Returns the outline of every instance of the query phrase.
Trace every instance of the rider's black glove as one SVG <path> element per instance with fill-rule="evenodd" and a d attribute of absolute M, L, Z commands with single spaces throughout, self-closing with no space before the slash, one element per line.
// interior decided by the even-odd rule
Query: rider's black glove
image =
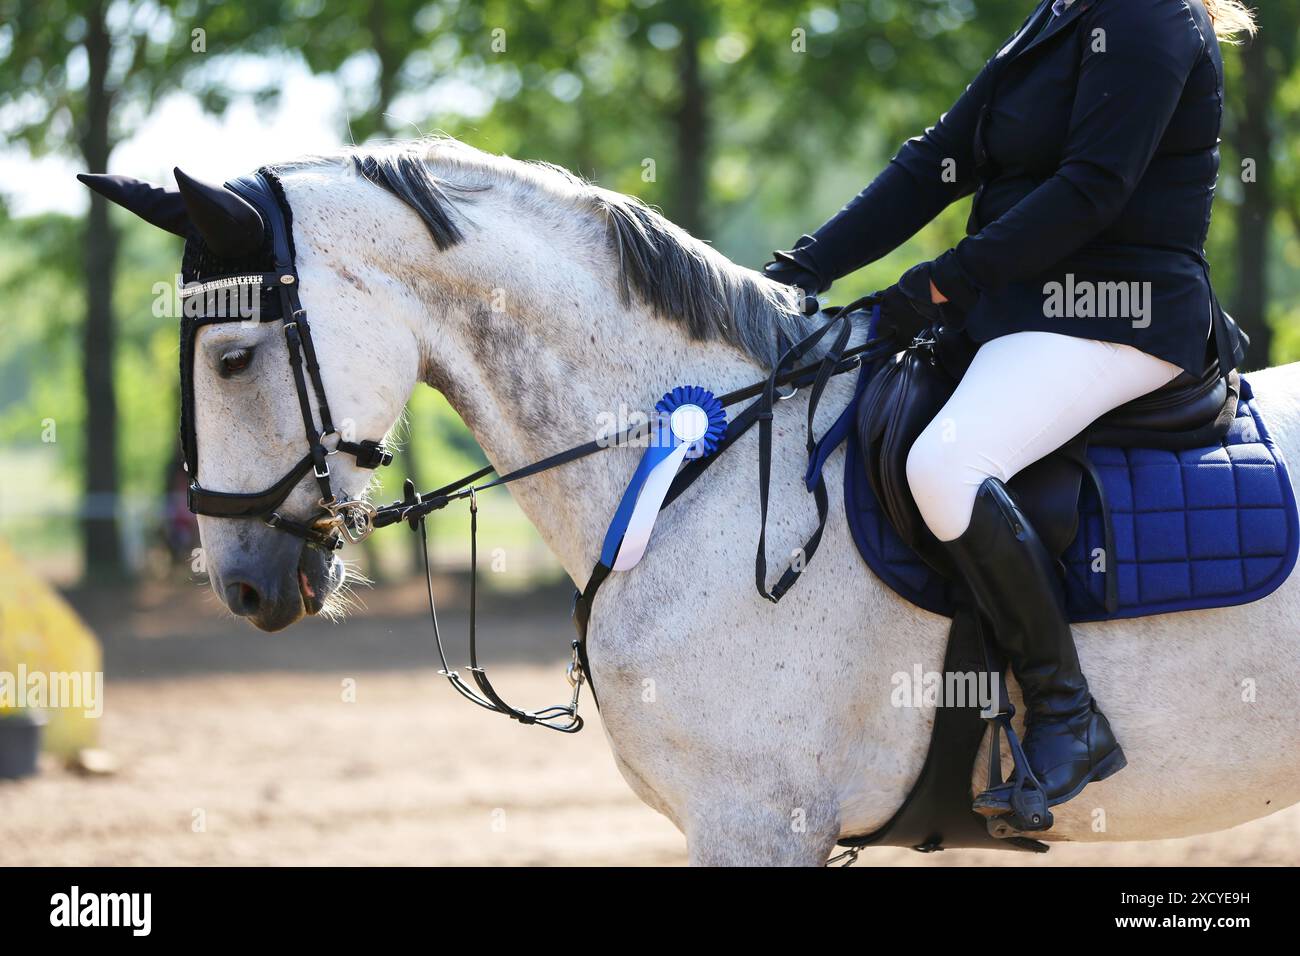
<path fill-rule="evenodd" d="M 950 250 L 933 261 L 922 263 L 905 272 L 895 285 L 875 295 L 882 310 L 878 334 L 888 334 L 902 347 L 906 347 L 921 332 L 930 327 L 939 327 L 965 315 L 978 300 L 979 290 L 972 284 L 958 260 L 955 251 Z M 931 285 L 947 300 L 941 305 L 933 302 Z"/>
<path fill-rule="evenodd" d="M 901 349 L 909 345 L 925 329 L 942 324 L 943 315 L 939 305 L 933 302 L 931 296 L 931 263 L 926 262 L 910 269 L 892 286 L 874 295 L 880 307 L 880 318 L 876 330 L 876 335 L 889 335 Z"/>
<path fill-rule="evenodd" d="M 811 236 L 803 235 L 791 250 L 774 252 L 774 259 L 763 267 L 763 273 L 767 278 L 780 283 L 795 286 L 804 292 L 803 312 L 808 315 L 815 314 L 820 307 L 816 296 L 830 287 L 831 282 L 825 280 L 812 254 L 811 247 L 814 241 Z"/>

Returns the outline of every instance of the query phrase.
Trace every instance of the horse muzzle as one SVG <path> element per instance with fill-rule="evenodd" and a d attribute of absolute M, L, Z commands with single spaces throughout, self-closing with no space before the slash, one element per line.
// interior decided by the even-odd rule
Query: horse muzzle
<path fill-rule="evenodd" d="M 328 599 L 343 583 L 345 572 L 343 563 L 335 554 L 253 522 L 240 521 L 236 538 L 229 539 L 229 550 L 219 547 L 212 568 L 213 588 L 231 612 L 266 632 L 278 631 L 298 621 L 306 614 L 317 614 L 327 606 Z"/>

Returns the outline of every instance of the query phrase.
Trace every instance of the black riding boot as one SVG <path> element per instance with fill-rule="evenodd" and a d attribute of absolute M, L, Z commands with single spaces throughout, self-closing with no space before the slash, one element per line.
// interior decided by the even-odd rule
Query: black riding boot
<path fill-rule="evenodd" d="M 1090 781 L 1105 779 L 1124 767 L 1127 762 L 1106 720 L 1097 707 L 1083 675 L 1064 608 L 1064 595 L 1054 562 L 1039 537 L 1000 481 L 989 477 L 980 488 L 968 530 L 945 545 L 969 587 L 980 611 L 992 624 L 996 644 L 1008 660 L 1022 690 L 1026 708 L 1025 755 L 1051 806 L 1073 799 Z M 1011 812 L 1009 784 L 977 795 L 973 809 L 987 817 Z"/>

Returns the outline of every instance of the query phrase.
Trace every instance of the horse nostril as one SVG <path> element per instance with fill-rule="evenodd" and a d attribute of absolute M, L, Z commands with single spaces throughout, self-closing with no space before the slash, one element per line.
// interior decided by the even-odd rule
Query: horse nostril
<path fill-rule="evenodd" d="M 261 595 L 254 587 L 244 582 L 231 583 L 226 588 L 226 596 L 227 604 L 231 611 L 240 616 L 251 616 L 255 614 L 261 605 Z"/>

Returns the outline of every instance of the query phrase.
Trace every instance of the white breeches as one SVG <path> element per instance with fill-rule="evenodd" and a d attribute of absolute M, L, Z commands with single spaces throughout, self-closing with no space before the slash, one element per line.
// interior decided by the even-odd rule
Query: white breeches
<path fill-rule="evenodd" d="M 967 529 L 978 489 L 989 476 L 1008 482 L 1017 472 L 1065 444 L 1104 413 L 1165 385 L 1180 373 L 1179 367 L 1129 346 L 1047 332 L 1027 331 L 995 338 L 981 346 L 953 395 L 917 439 L 908 456 L 906 470 L 910 488 L 926 525 L 942 542 L 956 539 Z"/>

